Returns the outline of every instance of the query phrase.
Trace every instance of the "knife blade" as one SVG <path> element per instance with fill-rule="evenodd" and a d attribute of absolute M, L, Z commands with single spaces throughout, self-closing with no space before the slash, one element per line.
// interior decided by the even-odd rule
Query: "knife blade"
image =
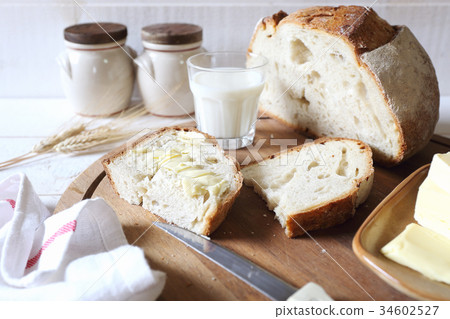
<path fill-rule="evenodd" d="M 213 242 L 208 238 L 204 236 L 198 235 L 190 231 L 171 224 L 157 222 L 153 224 L 175 238 L 176 238 L 188 246 L 234 275 L 272 300 L 293 300 L 298 299 L 294 296 L 301 296 L 302 300 L 332 300 L 321 287 L 313 283 L 309 283 L 299 290 L 295 287 L 289 284 L 255 264 L 239 255 Z"/>

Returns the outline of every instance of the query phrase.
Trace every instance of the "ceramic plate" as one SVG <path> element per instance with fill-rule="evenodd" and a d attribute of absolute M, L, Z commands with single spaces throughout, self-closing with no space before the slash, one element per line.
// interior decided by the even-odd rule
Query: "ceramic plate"
<path fill-rule="evenodd" d="M 364 222 L 356 234 L 353 240 L 353 249 L 358 258 L 381 278 L 395 288 L 413 298 L 424 300 L 450 300 L 450 285 L 431 280 L 417 272 L 409 268 L 392 261 L 381 254 L 380 249 L 404 230 L 405 226 L 414 221 L 414 210 L 418 189 L 421 184 L 427 176 L 430 165 L 425 165 L 413 173 L 394 189 L 375 209 Z"/>

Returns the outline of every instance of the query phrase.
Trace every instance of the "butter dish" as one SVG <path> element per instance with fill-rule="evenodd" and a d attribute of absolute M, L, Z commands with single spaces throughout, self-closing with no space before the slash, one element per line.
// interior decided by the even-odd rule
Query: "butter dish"
<path fill-rule="evenodd" d="M 414 213 L 417 195 L 420 186 L 428 175 L 430 165 L 428 164 L 418 169 L 397 186 L 372 212 L 359 229 L 353 240 L 353 251 L 363 264 L 370 269 L 383 280 L 393 287 L 413 298 L 423 300 L 450 300 L 450 285 L 429 279 L 418 272 L 414 270 L 399 264 L 385 257 L 380 250 L 402 232 L 408 224 L 415 222 Z"/>

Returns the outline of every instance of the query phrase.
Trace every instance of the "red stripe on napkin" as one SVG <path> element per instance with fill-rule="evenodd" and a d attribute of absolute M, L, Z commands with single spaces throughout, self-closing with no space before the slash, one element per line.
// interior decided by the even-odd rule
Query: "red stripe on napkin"
<path fill-rule="evenodd" d="M 4 201 L 8 202 L 10 204 L 13 209 L 15 209 L 16 204 L 15 200 L 11 199 L 5 199 Z"/>
<path fill-rule="evenodd" d="M 32 258 L 27 261 L 26 269 L 33 267 L 37 262 L 41 256 L 43 251 L 49 247 L 55 240 L 58 237 L 67 233 L 75 231 L 77 223 L 76 220 L 74 220 L 67 223 L 57 230 L 42 246 L 38 253 Z"/>

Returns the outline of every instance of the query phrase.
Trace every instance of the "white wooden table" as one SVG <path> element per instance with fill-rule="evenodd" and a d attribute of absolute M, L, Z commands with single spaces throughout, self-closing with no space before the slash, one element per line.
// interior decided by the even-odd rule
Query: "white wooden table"
<path fill-rule="evenodd" d="M 64 99 L 0 99 L 0 162 L 26 153 L 37 143 L 42 139 L 56 132 L 63 124 L 74 116 Z M 47 207 L 52 212 L 61 195 L 73 180 L 92 163 L 106 153 L 107 150 L 80 155 L 67 155 L 57 154 L 42 156 L 11 168 L 0 170 L 0 181 L 14 173 L 22 171 L 27 175 L 35 189 Z M 441 113 L 440 120 L 434 133 L 450 138 L 450 97 L 441 97 Z M 171 119 L 154 117 L 149 115 L 140 120 L 138 124 L 141 128 L 150 127 L 159 127 L 180 124 L 192 119 Z"/>

